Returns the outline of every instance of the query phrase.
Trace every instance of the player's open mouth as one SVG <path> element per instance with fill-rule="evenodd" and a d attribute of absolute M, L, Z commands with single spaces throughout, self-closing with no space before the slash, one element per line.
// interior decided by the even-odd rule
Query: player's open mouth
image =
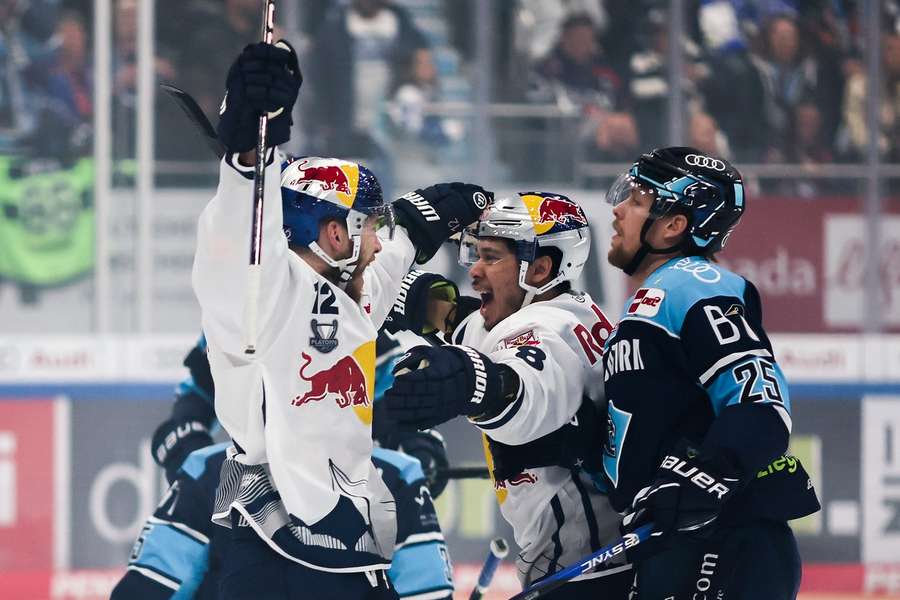
<path fill-rule="evenodd" d="M 481 292 L 480 297 L 481 295 L 481 302 L 482 302 L 480 310 L 483 315 L 485 310 L 490 303 L 493 299 L 493 294 L 490 292 Z"/>

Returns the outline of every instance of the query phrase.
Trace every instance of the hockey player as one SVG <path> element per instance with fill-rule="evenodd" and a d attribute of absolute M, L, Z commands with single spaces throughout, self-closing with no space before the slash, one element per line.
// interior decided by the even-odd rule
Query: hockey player
<path fill-rule="evenodd" d="M 396 533 L 395 502 L 371 462 L 371 432 L 376 334 L 413 259 L 427 260 L 451 234 L 475 220 L 489 200 L 482 189 L 464 184 L 444 184 L 411 193 L 389 205 L 384 204 L 376 177 L 365 168 L 342 160 L 310 158 L 294 160 L 281 173 L 274 147 L 290 139 L 290 115 L 302 80 L 293 51 L 261 43 L 246 47 L 229 71 L 218 131 L 227 152 L 221 164 L 218 191 L 200 217 L 193 278 L 217 392 L 215 400 L 217 418 L 235 443 L 223 465 L 214 516 L 216 522 L 232 529 L 223 569 L 222 597 L 304 597 L 314 588 L 320 598 L 395 598 L 386 577 Z M 248 277 L 247 246 L 251 223 L 257 116 L 269 112 L 266 178 L 256 354 L 245 355 L 242 335 Z M 393 237 L 388 234 L 394 213 L 399 224 Z"/>
<path fill-rule="evenodd" d="M 784 457 L 791 428 L 791 404 L 787 385 L 763 328 L 759 295 L 752 283 L 712 262 L 745 211 L 746 200 L 740 174 L 730 163 L 692 148 L 672 147 L 644 153 L 608 192 L 615 219 L 608 261 L 641 283 L 605 344 L 605 388 L 608 401 L 608 437 L 603 459 L 614 508 L 631 511 L 625 518 L 626 530 L 654 521 L 656 534 L 635 558 L 637 597 L 644 600 L 712 598 L 784 600 L 795 598 L 800 580 L 800 561 L 795 540 L 787 521 L 819 510 L 808 476 L 794 457 Z"/>
<path fill-rule="evenodd" d="M 152 444 L 154 459 L 164 467 L 171 486 L 154 513 L 145 524 L 132 550 L 127 571 L 112 592 L 111 600 L 160 600 L 170 598 L 217 599 L 224 552 L 229 530 L 213 525 L 210 519 L 222 464 L 226 458 L 227 443 L 212 445 L 212 437 L 202 435 L 201 430 L 208 431 L 214 424 L 212 377 L 205 354 L 206 339 L 202 338 L 184 360 L 192 374 L 178 385 L 171 417 L 157 427 Z M 453 586 L 449 558 L 432 502 L 433 495 L 428 493 L 419 460 L 411 456 L 376 446 L 373 452 L 373 461 L 397 503 L 398 534 L 395 552 L 388 577 L 402 599 L 447 599 L 452 596 Z M 400 355 L 391 346 L 388 336 L 379 335 L 380 365 L 376 372 L 376 381 L 391 381 L 392 359 Z M 427 445 L 431 450 L 424 454 L 427 461 L 433 456 L 435 445 L 429 443 L 430 435 L 417 433 L 398 438 L 407 445 Z M 378 384 L 375 398 L 380 397 Z"/>
<path fill-rule="evenodd" d="M 389 328 L 407 328 L 422 334 L 438 328 L 448 334 L 452 345 L 413 347 L 397 364 L 394 383 L 382 400 L 390 417 L 405 427 L 429 427 L 463 414 L 484 433 L 486 453 L 502 514 L 512 526 L 520 551 L 517 562 L 521 582 L 526 586 L 573 563 L 618 537 L 619 515 L 612 510 L 606 497 L 595 491 L 584 469 L 600 470 L 600 422 L 589 394 L 600 387 L 602 376 L 602 343 L 613 327 L 589 295 L 571 289 L 589 255 L 590 237 L 587 219 L 579 204 L 562 195 L 545 193 L 524 193 L 496 202 L 462 238 L 459 261 L 470 268 L 473 288 L 480 294 L 480 301 L 456 297 L 455 286 L 439 276 L 414 270 L 404 281 L 404 290 L 390 315 Z M 625 597 L 630 581 L 630 567 L 620 563 L 599 577 L 573 582 L 548 596 L 554 598 Z"/>

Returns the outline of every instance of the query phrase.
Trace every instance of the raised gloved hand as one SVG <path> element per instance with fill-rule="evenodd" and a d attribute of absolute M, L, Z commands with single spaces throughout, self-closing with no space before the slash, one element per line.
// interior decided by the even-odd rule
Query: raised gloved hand
<path fill-rule="evenodd" d="M 659 541 L 676 532 L 702 536 L 710 532 L 725 503 L 735 492 L 740 482 L 737 472 L 720 456 L 704 456 L 688 444 L 681 442 L 662 461 L 651 484 L 638 492 L 633 501 L 631 511 L 623 518 L 622 528 L 628 534 L 647 522 L 655 522 L 653 539 Z M 642 544 L 641 552 L 647 552 L 651 544 Z"/>
<path fill-rule="evenodd" d="M 478 220 L 482 212 L 494 198 L 492 193 L 477 185 L 458 182 L 441 183 L 411 192 L 394 201 L 393 205 L 398 223 L 406 229 L 417 251 L 416 262 L 422 264 L 430 260 L 444 242 L 451 236 Z"/>
<path fill-rule="evenodd" d="M 382 400 L 387 414 L 401 429 L 428 429 L 460 415 L 475 417 L 493 414 L 508 402 L 508 395 L 517 393 L 519 382 L 514 371 L 504 365 L 499 365 L 472 348 L 464 346 L 437 346 L 415 346 L 403 356 L 394 367 L 395 380 L 391 388 L 386 391 Z"/>
<path fill-rule="evenodd" d="M 443 437 L 437 430 L 427 429 L 423 431 L 407 432 L 397 431 L 379 440 L 382 446 L 402 452 L 419 460 L 423 469 L 432 499 L 436 499 L 443 492 L 449 480 L 443 471 L 449 466 L 446 447 Z"/>
<path fill-rule="evenodd" d="M 291 113 L 303 80 L 295 51 L 286 41 L 281 40 L 274 45 L 260 42 L 246 46 L 230 68 L 226 80 L 226 94 L 220 109 L 220 119 L 217 131 L 219 138 L 229 152 L 246 152 L 254 149 L 257 143 L 258 119 L 265 111 L 269 116 L 267 134 L 267 147 L 274 147 L 290 140 Z"/>

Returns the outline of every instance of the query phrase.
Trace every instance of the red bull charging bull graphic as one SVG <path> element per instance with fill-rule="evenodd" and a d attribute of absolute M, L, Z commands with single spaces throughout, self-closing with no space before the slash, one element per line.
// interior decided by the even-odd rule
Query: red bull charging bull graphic
<path fill-rule="evenodd" d="M 353 356 L 345 356 L 329 367 L 317 372 L 307 375 L 306 371 L 312 360 L 311 356 L 303 352 L 302 357 L 304 362 L 299 371 L 299 377 L 311 384 L 311 389 L 301 396 L 294 397 L 292 406 L 301 406 L 307 402 L 320 401 L 331 395 L 335 397 L 335 401 L 340 408 L 346 408 L 352 406 L 359 406 L 368 407 L 371 403 L 368 393 L 366 378 L 362 369 Z"/>
<path fill-rule="evenodd" d="M 545 197 L 538 207 L 537 211 L 539 224 L 550 223 L 556 223 L 566 226 L 587 225 L 587 219 L 579 206 L 566 198 L 557 196 L 558 197 Z"/>
<path fill-rule="evenodd" d="M 494 485 L 495 490 L 506 489 L 507 485 L 516 486 L 527 484 L 534 484 L 538 481 L 537 476 L 527 471 L 523 471 L 517 475 L 506 480 L 496 481 Z"/>
<path fill-rule="evenodd" d="M 309 188 L 316 185 L 322 193 L 333 191 L 351 195 L 351 185 L 349 177 L 339 165 L 320 165 L 310 164 L 307 160 L 301 159 L 298 165 L 298 176 L 284 183 L 289 186 L 300 186 L 303 192 L 314 191 Z"/>

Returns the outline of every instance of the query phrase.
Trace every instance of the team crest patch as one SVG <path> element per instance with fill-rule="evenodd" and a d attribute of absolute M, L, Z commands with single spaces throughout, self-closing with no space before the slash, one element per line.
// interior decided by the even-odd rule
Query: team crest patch
<path fill-rule="evenodd" d="M 336 318 L 330 323 L 319 323 L 317 319 L 312 319 L 310 324 L 313 335 L 309 340 L 310 346 L 320 352 L 326 354 L 332 351 L 337 347 L 339 342 L 336 338 L 338 327 L 338 322 Z"/>
<path fill-rule="evenodd" d="M 533 329 L 532 329 L 504 339 L 499 344 L 501 349 L 508 348 L 512 348 L 522 346 L 536 346 L 540 344 L 540 341 L 537 337 Z"/>
<path fill-rule="evenodd" d="M 665 296 L 665 291 L 657 288 L 641 288 L 635 294 L 632 303 L 627 310 L 627 314 L 651 317 L 655 316 L 659 311 L 660 306 Z"/>

